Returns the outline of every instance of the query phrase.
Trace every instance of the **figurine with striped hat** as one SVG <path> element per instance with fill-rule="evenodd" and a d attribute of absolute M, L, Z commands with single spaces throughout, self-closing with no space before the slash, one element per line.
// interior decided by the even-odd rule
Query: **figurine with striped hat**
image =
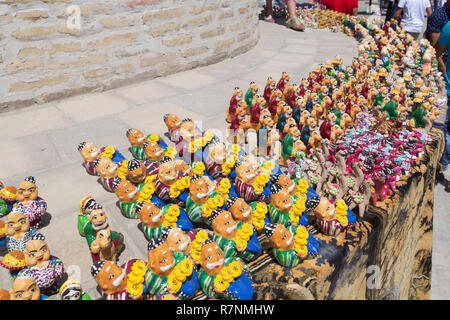
<path fill-rule="evenodd" d="M 46 201 L 38 195 L 38 188 L 36 184 L 36 179 L 32 176 L 27 176 L 20 184 L 17 190 L 16 201 L 18 202 L 13 206 L 21 209 L 28 218 L 30 222 L 30 227 L 39 228 L 41 223 L 42 216 L 46 213 L 47 205 Z"/>

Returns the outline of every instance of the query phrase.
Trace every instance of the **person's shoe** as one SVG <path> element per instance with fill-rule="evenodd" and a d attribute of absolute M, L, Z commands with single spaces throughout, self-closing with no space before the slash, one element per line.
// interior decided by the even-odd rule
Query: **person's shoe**
<path fill-rule="evenodd" d="M 275 21 L 272 16 L 273 15 L 266 15 L 268 16 L 264 16 L 264 21 L 272 23 L 276 22 Z"/>
<path fill-rule="evenodd" d="M 289 18 L 286 22 L 286 27 L 297 31 L 304 31 L 305 29 L 305 27 L 300 21 L 297 17 L 291 17 L 293 18 Z"/>

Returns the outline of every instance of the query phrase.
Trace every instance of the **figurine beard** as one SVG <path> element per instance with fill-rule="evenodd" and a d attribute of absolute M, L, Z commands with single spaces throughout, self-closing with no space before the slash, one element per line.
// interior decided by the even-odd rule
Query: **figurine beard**
<path fill-rule="evenodd" d="M 207 264 L 206 263 L 206 267 L 210 270 L 212 270 L 216 267 L 220 266 L 224 263 L 224 259 L 221 259 L 221 260 Z"/>
<path fill-rule="evenodd" d="M 101 223 L 96 224 L 92 224 L 92 228 L 96 231 L 103 229 L 107 227 L 108 227 L 109 223 L 107 216 L 106 219 Z"/>
<path fill-rule="evenodd" d="M 200 193 L 196 196 L 200 199 L 202 199 L 210 195 L 214 190 L 214 186 L 212 186 L 208 191 L 208 192 L 204 193 Z"/>
<path fill-rule="evenodd" d="M 122 273 L 121 274 L 117 279 L 113 281 L 112 285 L 115 287 L 121 286 L 120 285 L 122 282 L 126 274 L 126 269 L 123 269 Z"/>

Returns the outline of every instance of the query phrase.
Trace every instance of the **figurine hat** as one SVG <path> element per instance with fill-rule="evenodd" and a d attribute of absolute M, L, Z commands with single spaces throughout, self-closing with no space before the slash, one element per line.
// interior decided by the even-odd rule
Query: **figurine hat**
<path fill-rule="evenodd" d="M 281 176 L 281 174 L 274 174 L 271 179 L 271 184 L 276 184 L 279 180 Z"/>
<path fill-rule="evenodd" d="M 23 269 L 18 273 L 16 278 L 21 279 L 31 279 L 35 281 L 35 279 L 34 272 L 30 269 Z"/>
<path fill-rule="evenodd" d="M 159 164 L 161 164 L 166 163 L 172 161 L 172 160 L 171 158 L 167 156 L 164 156 L 160 159 Z"/>
<path fill-rule="evenodd" d="M 80 142 L 77 148 L 79 152 L 80 151 L 81 151 L 85 145 L 87 143 L 85 142 L 81 142 L 81 144 Z"/>
<path fill-rule="evenodd" d="M 196 174 L 192 176 L 190 180 L 192 182 L 200 179 L 204 176 Z"/>
<path fill-rule="evenodd" d="M 25 210 L 24 207 L 20 206 L 14 206 L 11 211 L 11 213 L 14 212 L 22 214 L 25 214 Z"/>
<path fill-rule="evenodd" d="M 167 120 L 170 115 L 170 114 L 166 113 L 168 114 L 165 114 L 163 117 L 164 122 L 168 121 Z"/>
<path fill-rule="evenodd" d="M 96 204 L 93 204 L 91 208 L 92 208 L 91 211 L 96 210 L 104 209 L 102 208 L 104 207 L 100 204 L 98 203 L 94 203 Z"/>
<path fill-rule="evenodd" d="M 224 210 L 219 208 L 218 208 L 214 210 L 213 209 L 211 216 L 210 215 L 209 219 L 211 222 L 221 214 Z"/>
<path fill-rule="evenodd" d="M 267 238 L 270 239 L 270 238 L 273 234 L 276 229 L 277 225 L 278 224 L 271 223 L 269 223 L 264 226 L 264 231 Z"/>
<path fill-rule="evenodd" d="M 186 118 L 182 120 L 182 123 L 189 122 L 193 122 L 191 118 Z"/>
<path fill-rule="evenodd" d="M 135 170 L 139 168 L 141 164 L 138 160 L 134 159 L 128 161 L 128 171 L 130 171 Z"/>
<path fill-rule="evenodd" d="M 101 270 L 102 269 L 106 262 L 105 260 L 98 260 L 100 261 L 96 261 L 91 267 L 91 273 L 94 278 L 97 276 L 97 275 Z"/>
<path fill-rule="evenodd" d="M 169 235 L 170 233 L 174 228 L 171 226 L 167 226 L 169 227 L 165 227 L 162 229 L 161 238 L 162 239 L 165 241 Z"/>
<path fill-rule="evenodd" d="M 270 192 L 271 194 L 275 194 L 281 191 L 282 189 L 283 191 L 283 187 L 280 184 L 276 183 L 275 184 L 271 184 L 270 188 Z"/>
<path fill-rule="evenodd" d="M 98 165 L 102 159 L 103 158 L 98 158 L 94 160 L 93 163 L 94 168 L 97 168 Z"/>
<path fill-rule="evenodd" d="M 63 296 L 66 290 L 71 289 L 77 289 L 81 291 L 81 284 L 77 281 L 72 279 L 68 279 L 70 280 L 65 281 L 60 288 L 59 293 L 61 297 Z"/>
<path fill-rule="evenodd" d="M 206 239 L 202 244 L 202 247 L 210 243 L 211 243 L 215 242 L 211 239 L 210 238 Z"/>
<path fill-rule="evenodd" d="M 33 184 L 36 184 L 36 179 L 32 176 L 28 176 L 23 180 L 29 182 Z"/>
<path fill-rule="evenodd" d="M 128 137 L 133 129 L 131 128 L 126 131 L 126 136 Z"/>
<path fill-rule="evenodd" d="M 310 198 L 306 203 L 307 212 L 311 212 L 319 205 L 321 198 L 319 196 L 315 196 L 311 198 Z"/>
<path fill-rule="evenodd" d="M 116 190 L 119 185 L 122 181 L 120 178 L 118 179 L 114 179 L 112 182 L 112 187 L 114 191 Z"/>
<path fill-rule="evenodd" d="M 145 149 L 151 142 L 152 141 L 147 141 L 143 143 L 143 149 Z"/>
<path fill-rule="evenodd" d="M 138 215 L 139 214 L 141 210 L 144 206 L 147 203 L 145 202 L 140 202 L 136 204 L 135 211 Z"/>
<path fill-rule="evenodd" d="M 45 236 L 43 234 L 39 233 L 36 233 L 32 235 L 31 240 L 38 240 L 45 241 Z"/>
<path fill-rule="evenodd" d="M 96 202 L 97 201 L 90 196 L 86 196 L 88 197 L 84 197 L 80 202 L 80 213 L 84 215 L 87 214 L 89 214 L 92 210 L 92 208 Z"/>
<path fill-rule="evenodd" d="M 236 202 L 237 198 L 238 197 L 230 197 L 226 200 L 225 205 L 227 209 L 227 210 Z"/>
<path fill-rule="evenodd" d="M 162 238 L 158 238 L 156 239 L 151 239 L 147 247 L 148 251 L 150 251 L 155 249 L 164 243 L 164 240 Z"/>

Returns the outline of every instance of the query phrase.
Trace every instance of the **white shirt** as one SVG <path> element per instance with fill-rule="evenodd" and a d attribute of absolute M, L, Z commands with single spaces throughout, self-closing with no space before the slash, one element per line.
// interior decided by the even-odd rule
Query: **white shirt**
<path fill-rule="evenodd" d="M 398 8 L 403 8 L 403 17 L 402 21 L 405 25 L 405 29 L 409 32 L 420 33 L 422 30 L 424 23 L 424 18 L 426 11 L 426 9 L 431 7 L 430 0 L 399 0 Z"/>

